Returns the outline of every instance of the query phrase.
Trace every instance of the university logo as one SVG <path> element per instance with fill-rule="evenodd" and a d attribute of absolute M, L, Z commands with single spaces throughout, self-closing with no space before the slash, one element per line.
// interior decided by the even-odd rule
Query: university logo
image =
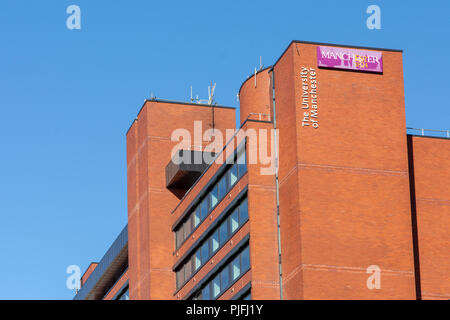
<path fill-rule="evenodd" d="M 383 65 L 382 52 L 374 51 L 342 48 L 318 46 L 317 49 L 317 59 L 319 67 L 323 67 L 337 69 L 343 69 L 383 73 Z"/>

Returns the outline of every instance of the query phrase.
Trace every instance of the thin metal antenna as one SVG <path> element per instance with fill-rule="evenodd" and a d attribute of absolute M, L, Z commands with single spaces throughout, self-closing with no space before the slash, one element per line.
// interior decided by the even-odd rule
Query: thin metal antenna
<path fill-rule="evenodd" d="M 254 71 L 255 85 L 255 89 L 257 86 L 257 71 L 256 66 Z"/>
<path fill-rule="evenodd" d="M 216 83 L 212 84 L 212 82 L 211 81 L 211 85 L 208 90 L 209 92 L 209 98 L 208 103 L 211 107 L 212 105 L 212 128 L 214 131 L 215 127 L 215 109 L 213 104 L 214 90 L 215 92 Z"/>
<path fill-rule="evenodd" d="M 261 71 L 263 67 L 262 62 L 262 56 L 260 56 L 260 69 Z"/>
<path fill-rule="evenodd" d="M 194 99 L 193 98 L 193 93 L 192 86 L 190 86 L 190 99 L 191 103 L 192 103 Z"/>
<path fill-rule="evenodd" d="M 214 96 L 215 86 L 216 88 L 216 84 L 215 82 L 213 86 L 211 81 L 211 86 L 208 87 L 209 96 L 208 103 L 210 105 L 212 105 Z"/>

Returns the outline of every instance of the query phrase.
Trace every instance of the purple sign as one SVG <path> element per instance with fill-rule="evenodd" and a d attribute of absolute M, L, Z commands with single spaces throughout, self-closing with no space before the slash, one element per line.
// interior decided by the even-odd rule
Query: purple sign
<path fill-rule="evenodd" d="M 317 54 L 318 66 L 337 69 L 341 69 L 356 70 L 370 72 L 376 72 L 383 73 L 383 67 L 382 52 L 375 51 L 352 49 L 331 47 L 317 46 Z"/>

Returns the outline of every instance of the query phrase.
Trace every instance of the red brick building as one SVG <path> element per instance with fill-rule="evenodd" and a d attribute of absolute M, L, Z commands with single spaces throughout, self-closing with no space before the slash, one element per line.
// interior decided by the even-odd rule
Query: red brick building
<path fill-rule="evenodd" d="M 260 70 L 242 84 L 240 91 L 240 127 L 235 129 L 235 108 L 147 99 L 127 133 L 128 224 L 99 263 L 91 264 L 82 278 L 82 286 L 74 299 L 418 299 L 450 299 L 450 167 L 450 137 L 444 131 L 442 137 L 408 134 L 406 130 L 402 57 L 402 51 L 371 48 L 362 48 L 293 41 L 273 66 Z M 348 53 L 337 57 L 342 65 L 320 66 L 318 46 Z M 212 153 L 204 149 L 212 142 L 205 138 L 205 132 L 223 132 L 222 148 Z M 173 140 L 173 132 L 182 128 L 193 140 L 174 154 L 178 141 Z M 202 158 L 206 154 L 223 161 L 190 163 L 173 161 L 177 157 Z M 382 71 L 365 70 L 378 61 Z M 269 149 L 269 161 L 261 154 L 264 149 Z M 226 138 L 226 129 L 235 132 Z"/>

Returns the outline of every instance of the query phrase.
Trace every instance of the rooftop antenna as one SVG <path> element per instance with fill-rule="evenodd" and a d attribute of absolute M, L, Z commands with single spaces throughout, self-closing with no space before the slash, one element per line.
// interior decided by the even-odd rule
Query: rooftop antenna
<path fill-rule="evenodd" d="M 215 82 L 213 86 L 211 81 L 211 86 L 208 87 L 208 91 L 209 95 L 208 104 L 211 105 L 213 104 L 214 91 L 215 91 L 216 84 Z"/>
<path fill-rule="evenodd" d="M 193 88 L 194 87 L 190 86 L 190 102 L 192 103 L 196 102 L 194 103 L 200 103 L 198 96 L 197 94 L 194 98 L 193 92 Z"/>
<path fill-rule="evenodd" d="M 262 70 L 263 67 L 262 62 L 262 56 L 260 56 L 260 69 L 258 70 Z"/>
<path fill-rule="evenodd" d="M 211 107 L 212 105 L 212 127 L 213 131 L 215 127 L 215 112 L 213 102 L 214 93 L 216 85 L 216 83 L 215 82 L 213 86 L 211 81 L 211 86 L 208 87 L 209 96 L 208 103 Z"/>

